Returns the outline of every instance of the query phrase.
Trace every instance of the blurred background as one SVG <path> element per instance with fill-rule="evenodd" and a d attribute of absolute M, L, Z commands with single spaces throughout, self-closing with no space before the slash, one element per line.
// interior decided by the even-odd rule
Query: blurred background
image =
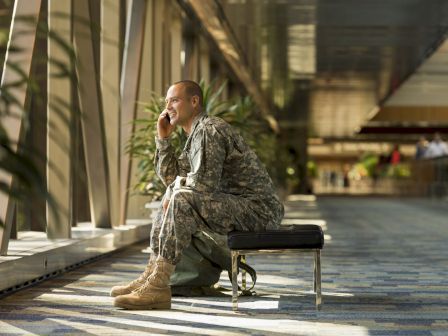
<path fill-rule="evenodd" d="M 161 186 L 152 173 L 154 118 L 160 110 L 160 102 L 170 84 L 183 78 L 199 81 L 207 93 L 207 111 L 222 116 L 240 130 L 267 166 L 283 199 L 290 194 L 332 195 L 336 194 L 413 196 L 446 199 L 448 191 L 448 150 L 444 141 L 448 134 L 448 2 L 444 0 L 341 1 L 323 0 L 91 0 L 1 0 L 0 5 L 0 71 L 2 75 L 0 105 L 2 146 L 0 176 L 1 255 L 8 255 L 8 246 L 24 237 L 38 237 L 42 240 L 84 238 L 80 232 L 93 232 L 97 229 L 116 229 L 128 225 L 149 225 L 151 202 L 160 197 Z M 147 236 L 132 237 L 129 241 L 114 241 L 105 251 Z"/>

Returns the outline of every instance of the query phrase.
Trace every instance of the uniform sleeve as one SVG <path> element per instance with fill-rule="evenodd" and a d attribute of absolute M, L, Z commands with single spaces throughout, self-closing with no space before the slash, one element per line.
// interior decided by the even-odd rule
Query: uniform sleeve
<path fill-rule="evenodd" d="M 191 170 L 187 175 L 184 187 L 190 189 L 200 192 L 207 193 L 214 193 L 219 187 L 223 166 L 226 156 L 226 139 L 212 126 L 207 126 L 197 131 L 193 139 L 189 154 L 190 160 Z"/>
<path fill-rule="evenodd" d="M 158 139 L 156 136 L 156 152 L 154 165 L 156 172 L 166 187 L 173 183 L 179 173 L 179 165 L 175 153 L 174 149 L 171 144 L 169 139 Z"/>

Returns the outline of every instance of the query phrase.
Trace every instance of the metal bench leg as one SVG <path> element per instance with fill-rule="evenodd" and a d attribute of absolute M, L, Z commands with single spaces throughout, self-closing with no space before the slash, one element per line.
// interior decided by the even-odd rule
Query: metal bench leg
<path fill-rule="evenodd" d="M 321 310 L 322 301 L 321 288 L 321 265 L 320 254 L 320 250 L 316 250 L 314 253 L 314 284 L 316 296 L 316 308 L 317 310 Z"/>
<path fill-rule="evenodd" d="M 238 252 L 234 251 L 231 252 L 232 264 L 232 299 L 233 311 L 237 311 L 238 309 L 238 302 L 237 304 L 238 296 L 238 278 L 237 280 L 238 272 Z"/>
<path fill-rule="evenodd" d="M 242 277 L 242 285 L 241 287 L 244 292 L 247 288 L 246 279 L 246 271 L 243 269 L 241 269 Z M 241 262 L 245 264 L 246 262 L 246 257 L 245 255 L 241 255 Z"/>

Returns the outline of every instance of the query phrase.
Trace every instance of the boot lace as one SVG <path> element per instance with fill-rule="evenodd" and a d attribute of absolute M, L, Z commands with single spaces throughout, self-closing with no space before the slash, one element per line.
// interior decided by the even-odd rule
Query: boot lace
<path fill-rule="evenodd" d="M 141 283 L 145 283 L 145 280 L 153 273 L 155 266 L 154 268 L 154 263 L 150 260 L 143 273 L 136 279 L 129 283 L 129 287 L 130 286 L 140 285 Z"/>

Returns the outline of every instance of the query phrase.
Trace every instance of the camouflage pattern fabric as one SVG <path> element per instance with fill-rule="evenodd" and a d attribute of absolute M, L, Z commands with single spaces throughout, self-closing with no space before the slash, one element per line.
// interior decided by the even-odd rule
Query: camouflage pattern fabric
<path fill-rule="evenodd" d="M 233 130 L 231 126 L 221 119 L 202 113 L 194 119 L 191 133 L 180 156 L 176 157 L 169 139 L 156 139 L 157 149 L 155 160 L 156 172 L 168 188 L 164 197 L 170 201 L 166 214 L 160 209 L 154 221 L 151 236 L 151 248 L 155 253 L 160 254 L 174 264 L 178 263 L 182 255 L 182 251 L 190 244 L 192 235 L 197 231 L 211 231 L 220 234 L 225 234 L 233 230 L 260 231 L 278 227 L 283 216 L 284 209 L 276 193 L 272 182 L 264 166 L 239 134 Z"/>

